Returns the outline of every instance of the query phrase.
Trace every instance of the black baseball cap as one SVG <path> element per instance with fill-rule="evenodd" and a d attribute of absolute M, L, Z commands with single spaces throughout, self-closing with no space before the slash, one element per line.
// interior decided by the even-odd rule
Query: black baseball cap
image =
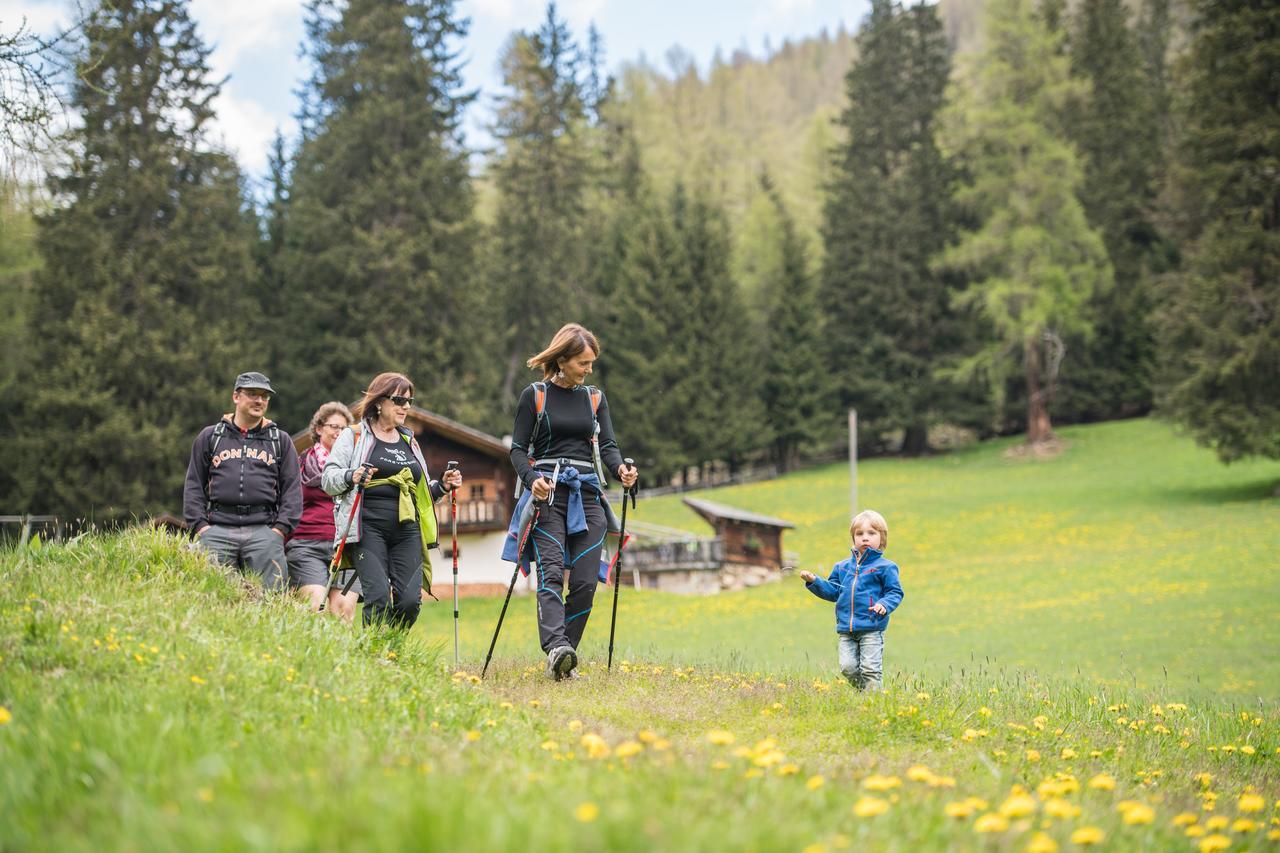
<path fill-rule="evenodd" d="M 266 376 L 259 372 L 246 372 L 237 376 L 235 383 L 234 390 L 247 389 L 255 389 L 264 390 L 272 394 L 276 393 Z"/>

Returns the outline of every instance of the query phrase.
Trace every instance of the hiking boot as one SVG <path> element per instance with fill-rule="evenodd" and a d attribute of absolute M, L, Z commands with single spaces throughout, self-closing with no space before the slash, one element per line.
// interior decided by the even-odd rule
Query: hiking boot
<path fill-rule="evenodd" d="M 558 681 L 568 677 L 577 664 L 576 654 L 572 647 L 566 645 L 554 648 L 548 653 L 548 673 L 554 680 Z"/>

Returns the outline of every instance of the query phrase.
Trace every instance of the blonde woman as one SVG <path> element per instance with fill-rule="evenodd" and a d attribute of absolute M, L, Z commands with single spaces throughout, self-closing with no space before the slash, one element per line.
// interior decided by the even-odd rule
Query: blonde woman
<path fill-rule="evenodd" d="M 577 649 L 587 624 L 597 584 L 600 556 L 609 520 L 597 466 L 603 466 L 629 488 L 637 481 L 638 471 L 625 463 L 616 441 L 608 404 L 602 392 L 585 384 L 601 351 L 597 337 L 577 323 L 563 326 L 544 350 L 528 360 L 528 366 L 542 373 L 542 380 L 526 387 L 517 404 L 510 455 L 517 475 L 533 499 L 542 505 L 527 547 L 537 564 L 537 595 L 540 644 L 547 657 L 548 674 L 556 680 L 572 677 L 578 662 Z M 515 555 L 516 543 L 510 536 L 504 558 L 514 561 L 526 555 Z M 562 596 L 568 572 L 568 590 Z"/>
<path fill-rule="evenodd" d="M 321 486 L 323 468 L 337 438 L 353 421 L 352 413 L 342 402 L 332 401 L 324 404 L 315 412 L 309 425 L 313 444 L 300 457 L 303 506 L 301 520 L 286 545 L 290 584 L 309 603 L 312 610 L 318 610 L 324 604 L 335 540 L 334 500 Z M 357 583 L 345 596 L 341 591 L 353 569 L 340 572 L 332 587 L 327 590 L 327 610 L 348 622 L 352 621 L 360 591 Z"/>

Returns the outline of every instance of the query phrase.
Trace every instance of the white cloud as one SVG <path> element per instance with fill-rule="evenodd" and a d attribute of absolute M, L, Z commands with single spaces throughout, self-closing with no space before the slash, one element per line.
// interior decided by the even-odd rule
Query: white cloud
<path fill-rule="evenodd" d="M 281 119 L 256 101 L 235 97 L 224 90 L 214 103 L 217 114 L 217 122 L 212 137 L 235 154 L 240 165 L 252 178 L 260 179 L 266 175 L 271 142 L 278 124 L 288 139 L 296 132 L 296 123 L 291 117 L 282 123 Z"/>
<path fill-rule="evenodd" d="M 41 35 L 48 35 L 65 28 L 73 18 L 74 6 L 63 0 L 0 0 L 0 31 L 11 34 L 19 28 L 25 18 L 28 30 Z"/>

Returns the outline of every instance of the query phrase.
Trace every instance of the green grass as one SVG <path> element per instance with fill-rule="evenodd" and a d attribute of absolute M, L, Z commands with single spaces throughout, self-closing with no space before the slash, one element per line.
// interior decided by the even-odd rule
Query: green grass
<path fill-rule="evenodd" d="M 1048 462 L 1008 458 L 1017 440 L 993 442 L 954 454 L 919 460 L 875 459 L 860 464 L 859 503 L 883 512 L 891 527 L 887 555 L 900 564 L 906 596 L 886 635 L 886 667 L 936 678 L 958 676 L 979 665 L 1082 677 L 1091 682 L 1173 692 L 1183 697 L 1280 700 L 1280 518 L 1280 500 L 1270 495 L 1280 481 L 1280 463 L 1245 462 L 1228 467 L 1157 421 L 1140 420 L 1063 429 L 1067 450 Z M 829 675 L 835 667 L 834 611 L 791 578 L 782 583 L 706 599 L 621 590 L 618 643 L 622 654 L 670 663 L 790 671 L 809 676 Z M 848 554 L 848 467 L 837 464 L 800 472 L 778 480 L 700 493 L 709 499 L 784 518 L 797 526 L 784 535 L 784 547 L 800 554 L 800 567 L 825 571 Z M 633 518 L 708 534 L 711 529 L 674 496 L 641 502 Z M 482 658 L 497 608 L 465 602 L 464 656 Z M 500 650 L 536 651 L 531 600 L 516 600 Z M 588 655 L 605 656 L 609 589 L 602 588 L 586 648 Z M 426 635 L 451 636 L 449 607 L 428 609 Z"/>
<path fill-rule="evenodd" d="M 1046 464 L 1007 461 L 999 444 L 926 461 L 872 461 L 862 467 L 864 500 L 890 517 L 890 554 L 902 563 L 909 598 L 889 629 L 889 684 L 884 695 L 855 695 L 835 675 L 831 609 L 792 583 L 697 600 L 622 590 L 619 662 L 606 674 L 607 588 L 588 634 L 586 680 L 556 686 L 543 678 L 527 598 L 515 601 L 488 681 L 450 672 L 450 608 L 436 605 L 408 637 L 353 630 L 279 599 L 260 599 L 164 534 L 141 530 L 0 556 L 0 850 L 195 849 L 805 849 L 811 845 L 899 850 L 965 848 L 1022 849 L 1041 831 L 1067 849 L 1073 832 L 1095 826 L 1113 849 L 1179 849 L 1187 843 L 1173 816 L 1192 812 L 1199 830 L 1233 839 L 1235 847 L 1265 847 L 1280 790 L 1280 712 L 1275 701 L 1276 544 L 1275 464 L 1222 468 L 1157 424 L 1136 422 L 1065 431 L 1072 447 Z M 801 525 L 788 542 L 811 566 L 843 548 L 846 484 L 832 467 L 716 494 L 714 499 L 793 518 Z M 464 667 L 477 672 L 500 601 L 463 601 Z M 652 501 L 639 509 L 646 520 L 685 525 L 675 501 Z M 1003 807 L 1012 814 L 1003 830 L 980 834 L 978 819 Z M 1151 822 L 1126 823 L 1119 806 L 1132 800 L 1151 808 Z M 985 800 L 969 817 L 947 817 L 948 804 Z M 710 743 L 712 729 L 731 733 L 733 744 Z M 1101 773 L 1115 788 L 1088 786 Z"/>

